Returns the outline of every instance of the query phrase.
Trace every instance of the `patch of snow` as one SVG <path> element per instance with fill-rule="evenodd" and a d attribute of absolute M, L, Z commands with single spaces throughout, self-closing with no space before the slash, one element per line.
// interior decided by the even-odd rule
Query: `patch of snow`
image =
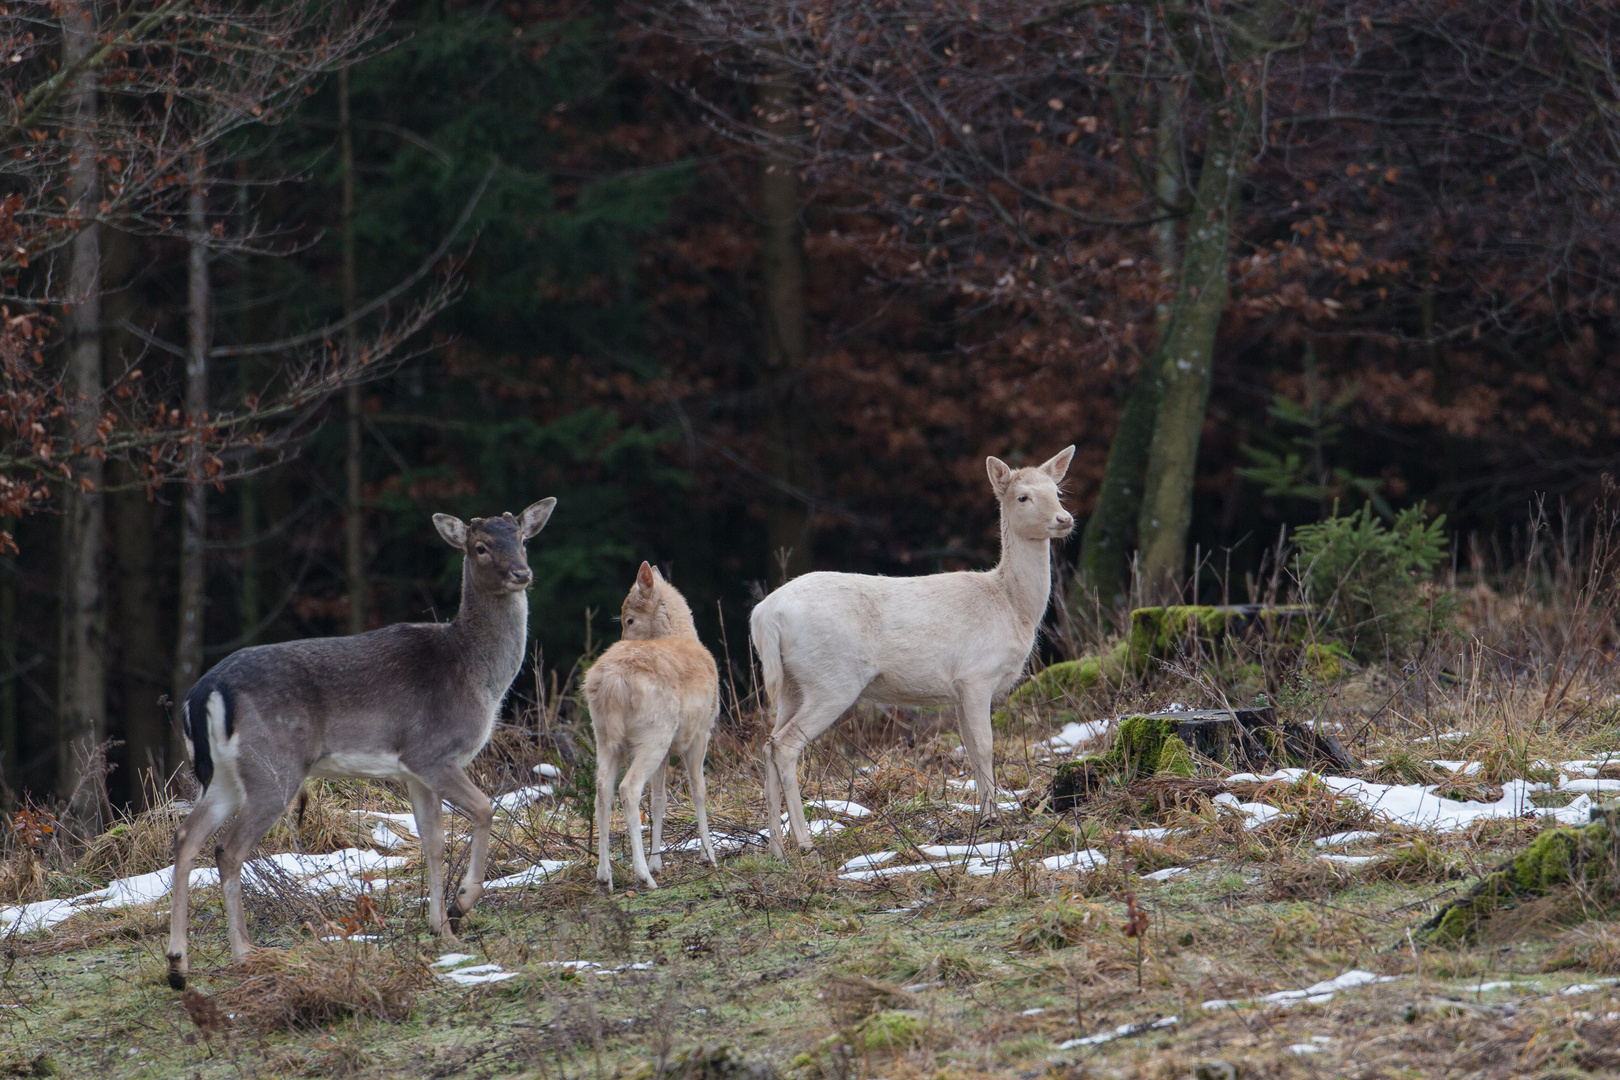
<path fill-rule="evenodd" d="M 1607 793 L 1620 791 L 1620 779 L 1605 778 L 1601 779 L 1596 778 L 1570 779 L 1561 776 L 1558 790 L 1585 793 Z"/>
<path fill-rule="evenodd" d="M 1476 775 L 1483 769 L 1483 763 L 1476 761 L 1464 761 L 1458 760 L 1436 759 L 1428 762 L 1428 764 L 1444 769 L 1449 772 L 1466 776 Z"/>
<path fill-rule="evenodd" d="M 1158 840 L 1181 831 L 1165 827 L 1149 827 L 1124 831 L 1124 835 L 1138 839 L 1145 839 Z"/>
<path fill-rule="evenodd" d="M 1143 875 L 1144 880 L 1161 882 L 1190 873 L 1191 869 L 1187 867 L 1171 867 Z"/>
<path fill-rule="evenodd" d="M 1111 1031 L 1104 1031 L 1092 1036 L 1069 1040 L 1059 1045 L 1058 1049 L 1070 1049 L 1110 1042 L 1120 1038 L 1175 1026 L 1179 1023 L 1179 1017 L 1172 1016 L 1146 1023 L 1120 1025 Z"/>
<path fill-rule="evenodd" d="M 806 808 L 817 808 L 844 815 L 859 818 L 871 815 L 872 811 L 861 804 L 840 800 L 812 800 L 805 803 Z"/>
<path fill-rule="evenodd" d="M 1351 831 L 1338 833 L 1317 839 L 1313 842 L 1317 847 L 1346 846 L 1361 842 L 1380 838 L 1382 834 L 1370 831 Z"/>
<path fill-rule="evenodd" d="M 552 784 L 543 784 L 536 786 L 527 787 L 499 796 L 493 800 L 496 810 L 502 812 L 513 812 L 527 807 L 545 797 L 553 796 L 555 790 Z"/>
<path fill-rule="evenodd" d="M 534 766 L 534 772 L 539 776 L 543 778 L 554 779 L 561 777 L 561 771 L 557 766 L 547 763 L 542 763 Z"/>
<path fill-rule="evenodd" d="M 1112 718 L 1083 723 L 1075 722 L 1068 722 L 1061 731 L 1045 743 L 1056 751 L 1071 751 L 1084 744 L 1091 742 L 1106 733 L 1113 725 Z"/>
<path fill-rule="evenodd" d="M 431 966 L 448 968 L 457 966 L 476 958 L 473 954 L 457 953 L 452 952 L 443 955 L 433 962 Z"/>
<path fill-rule="evenodd" d="M 1088 870 L 1099 869 L 1107 865 L 1109 859 L 1102 853 L 1088 848 L 1075 852 L 1065 853 L 1044 858 L 1041 863 L 1047 871 Z"/>
<path fill-rule="evenodd" d="M 893 851 L 881 851 L 853 857 L 847 861 L 838 868 L 840 872 L 867 869 L 882 865 L 893 860 L 898 854 Z"/>
<path fill-rule="evenodd" d="M 1582 795 L 1563 808 L 1539 808 L 1530 800 L 1530 794 L 1548 787 L 1517 779 L 1504 782 L 1502 798 L 1495 803 L 1463 802 L 1439 797 L 1434 786 L 1414 785 L 1384 785 L 1341 776 L 1324 776 L 1293 767 L 1264 776 L 1249 773 L 1230 776 L 1228 782 L 1297 782 L 1310 775 L 1342 797 L 1361 804 L 1391 823 L 1419 826 L 1443 832 L 1462 830 L 1481 820 L 1526 817 L 1549 817 L 1560 824 L 1581 824 L 1589 820 L 1591 803 L 1589 796 Z M 1214 800 L 1229 805 L 1236 805 L 1236 797 L 1225 793 Z M 1237 804 L 1243 810 L 1264 804 Z M 1272 816 L 1281 812 L 1269 807 Z"/>
<path fill-rule="evenodd" d="M 453 969 L 444 973 L 442 977 L 463 986 L 481 985 L 498 982 L 517 977 L 519 973 L 504 971 L 498 963 L 487 963 Z"/>
<path fill-rule="evenodd" d="M 972 845 L 935 845 L 925 846 L 919 849 L 924 856 L 931 859 L 948 859 L 967 856 L 985 860 L 995 860 L 1009 856 L 1023 845 L 1016 843 L 985 843 Z"/>
<path fill-rule="evenodd" d="M 885 877 L 927 872 L 935 870 L 934 864 L 928 863 L 897 865 L 848 872 L 839 874 L 840 880 L 859 881 L 870 881 Z"/>
<path fill-rule="evenodd" d="M 1336 864 L 1355 867 L 1363 866 L 1379 860 L 1382 856 L 1372 855 L 1320 854 L 1317 859 Z"/>
<path fill-rule="evenodd" d="M 548 860 L 542 859 L 535 865 L 513 874 L 485 882 L 484 889 L 496 889 L 541 884 L 570 865 L 567 860 Z"/>
<path fill-rule="evenodd" d="M 1291 1044 L 1286 1048 L 1290 1052 L 1297 1055 L 1307 1055 L 1319 1053 L 1323 1050 L 1322 1046 L 1314 1042 L 1308 1043 L 1299 1043 Z"/>

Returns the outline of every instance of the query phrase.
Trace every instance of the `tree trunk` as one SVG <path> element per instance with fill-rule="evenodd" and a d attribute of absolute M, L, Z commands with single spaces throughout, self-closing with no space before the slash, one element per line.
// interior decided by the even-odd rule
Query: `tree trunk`
<path fill-rule="evenodd" d="M 14 561 L 8 556 L 0 560 L 0 681 L 0 734 L 0 780 L 4 785 L 2 805 L 8 809 L 15 805 L 20 784 L 18 708 L 17 689 L 18 679 L 17 660 L 18 631 L 16 567 Z M 14 519 L 6 518 L 3 523 L 5 531 L 14 534 L 16 524 Z"/>
<path fill-rule="evenodd" d="M 362 473 L 361 392 L 358 384 L 350 383 L 345 390 L 346 447 L 345 456 L 346 497 L 345 502 L 345 567 L 348 602 L 348 629 L 352 635 L 366 630 L 367 591 L 362 508 Z M 355 173 L 348 68 L 339 71 L 342 238 L 342 283 L 344 316 L 352 315 L 357 306 L 357 285 L 355 223 Z M 358 327 L 351 323 L 345 331 L 346 349 L 351 360 L 359 349 Z"/>
<path fill-rule="evenodd" d="M 148 808 L 150 795 L 162 791 L 169 772 L 181 763 L 169 758 L 170 714 L 159 701 L 166 690 L 168 663 L 161 627 L 158 557 L 155 537 L 163 516 L 142 488 L 120 492 L 114 499 L 115 554 L 117 574 L 119 642 L 119 689 L 131 804 L 140 809 Z M 134 469 L 124 466 L 116 470 L 120 486 L 139 484 L 140 478 Z"/>
<path fill-rule="evenodd" d="M 1140 515 L 1149 452 L 1161 390 L 1160 363 L 1167 336 L 1171 305 L 1162 302 L 1157 309 L 1159 342 L 1142 362 L 1112 442 L 1097 503 L 1084 528 L 1076 588 L 1070 596 L 1076 618 L 1084 614 L 1078 609 L 1094 597 L 1113 608 L 1125 606 L 1129 592 L 1129 555 L 1131 540 Z M 1182 94 L 1178 84 L 1166 80 L 1160 89 L 1155 171 L 1157 211 L 1168 216 L 1155 226 L 1155 245 L 1161 276 L 1168 281 L 1180 273 L 1177 220 L 1167 215 L 1180 202 L 1182 190 L 1181 142 Z"/>
<path fill-rule="evenodd" d="M 173 677 L 173 699 L 177 708 L 202 672 L 206 589 L 206 455 L 199 439 L 192 442 L 181 506 L 181 542 L 179 584 L 178 630 Z M 188 346 L 186 364 L 185 408 L 188 425 L 197 430 L 206 425 L 208 404 L 208 356 L 210 344 L 210 289 L 207 240 L 205 173 L 202 160 L 193 160 L 188 197 Z"/>
<path fill-rule="evenodd" d="M 808 275 L 801 222 L 802 193 L 797 158 L 788 143 L 798 135 L 796 98 L 790 76 L 780 70 L 760 86 L 759 103 L 765 130 L 773 140 L 761 154 L 760 199 L 760 231 L 764 311 L 765 376 L 762 382 L 768 445 L 767 468 L 776 484 L 768 510 L 768 538 L 772 557 L 783 559 L 782 571 L 787 579 L 809 571 L 812 565 L 811 507 L 809 503 L 812 475 L 808 455 L 803 378 L 810 348 L 806 295 Z"/>
<path fill-rule="evenodd" d="M 64 501 L 62 606 L 58 661 L 58 699 L 57 796 L 68 802 L 67 820 L 85 835 L 98 830 L 105 800 L 100 756 L 106 733 L 106 607 L 105 602 L 103 460 L 98 453 L 81 453 L 73 458 L 74 478 Z M 72 126 L 68 134 L 74 157 L 69 182 L 71 212 L 86 223 L 74 237 L 69 248 L 66 289 L 69 303 L 63 317 L 67 354 L 68 419 L 76 446 L 85 450 L 97 442 L 96 427 L 102 415 L 103 379 L 100 296 L 101 280 L 100 226 L 96 221 L 100 189 L 92 133 L 98 110 L 96 74 L 86 70 L 71 93 Z M 72 64 L 96 46 L 96 6 L 88 3 L 68 8 L 64 15 L 64 64 Z"/>
<path fill-rule="evenodd" d="M 1240 90 L 1221 103 L 1210 101 L 1207 114 L 1204 161 L 1189 220 L 1180 282 L 1161 349 L 1161 392 L 1148 459 L 1139 533 L 1141 540 L 1141 571 L 1150 599 L 1164 601 L 1179 594 L 1185 571 L 1186 540 L 1191 520 L 1193 486 L 1199 444 L 1212 381 L 1213 346 L 1228 294 L 1228 265 L 1232 220 L 1239 208 L 1254 130 L 1254 110 Z"/>
<path fill-rule="evenodd" d="M 114 479 L 119 491 L 109 497 L 111 504 L 116 631 L 113 636 L 118 708 L 111 720 L 112 732 L 123 739 L 122 767 L 111 779 L 122 782 L 123 795 L 136 809 L 147 809 L 151 792 L 160 790 L 168 769 L 179 765 L 169 754 L 169 715 L 159 700 L 167 689 L 169 665 L 163 630 L 162 595 L 156 539 L 164 514 L 141 485 L 142 478 L 136 466 L 122 461 L 114 465 Z M 135 238 L 119 229 L 103 230 L 104 313 L 106 328 L 102 342 L 108 367 L 119 373 L 136 361 L 143 347 L 138 339 L 118 327 L 121 320 L 134 317 L 136 302 L 127 285 L 136 267 Z"/>

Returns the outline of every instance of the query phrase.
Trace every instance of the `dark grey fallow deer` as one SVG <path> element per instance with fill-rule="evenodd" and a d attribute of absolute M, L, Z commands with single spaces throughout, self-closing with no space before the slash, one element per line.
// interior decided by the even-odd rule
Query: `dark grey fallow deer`
<path fill-rule="evenodd" d="M 549 497 L 514 515 L 463 522 L 447 514 L 434 514 L 434 526 L 447 543 L 464 553 L 461 607 L 450 623 L 399 624 L 354 636 L 305 640 L 246 648 L 231 654 L 198 680 L 181 707 L 181 722 L 203 796 L 177 832 L 168 962 L 170 986 L 183 990 L 187 973 L 188 882 L 193 863 L 208 837 L 235 814 L 217 849 L 233 960 L 250 953 L 242 906 L 240 872 L 250 851 L 286 809 L 307 777 L 405 780 L 428 868 L 429 925 L 447 940 L 480 897 L 494 805 L 463 770 L 489 740 L 498 710 L 526 655 L 529 569 L 524 543 L 542 530 L 557 501 Z M 470 862 L 450 916 L 446 917 L 443 882 L 444 835 L 441 797 L 469 814 L 474 824 Z"/>

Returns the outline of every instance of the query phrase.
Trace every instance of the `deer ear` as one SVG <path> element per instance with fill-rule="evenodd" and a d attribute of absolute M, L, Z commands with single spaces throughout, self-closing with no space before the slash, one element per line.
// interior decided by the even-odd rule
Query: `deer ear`
<path fill-rule="evenodd" d="M 648 562 L 643 561 L 639 569 L 637 577 L 637 586 L 643 593 L 649 593 L 653 590 L 658 572 L 652 568 Z"/>
<path fill-rule="evenodd" d="M 524 510 L 520 517 L 521 537 L 526 541 L 539 533 L 545 526 L 557 503 L 556 498 L 547 498 L 533 504 Z"/>
<path fill-rule="evenodd" d="M 438 513 L 433 515 L 433 522 L 438 533 L 452 548 L 465 551 L 467 540 L 467 526 L 460 519 L 448 514 Z"/>
<path fill-rule="evenodd" d="M 989 456 L 986 460 L 987 471 L 992 488 L 998 497 L 1004 493 L 1012 477 L 1012 470 L 1006 463 L 994 456 Z"/>
<path fill-rule="evenodd" d="M 1048 474 L 1056 482 L 1061 481 L 1066 473 L 1075 452 L 1075 448 L 1072 444 L 1040 466 L 1041 470 Z"/>

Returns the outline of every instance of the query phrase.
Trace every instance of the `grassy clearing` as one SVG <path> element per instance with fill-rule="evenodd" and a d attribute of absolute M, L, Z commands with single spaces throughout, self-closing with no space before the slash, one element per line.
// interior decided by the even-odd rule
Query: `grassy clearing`
<path fill-rule="evenodd" d="M 1143 680 L 1097 686 L 1018 714 L 998 736 L 999 779 L 1024 805 L 987 827 L 962 810 L 965 769 L 948 717 L 862 709 L 805 756 L 806 797 L 855 801 L 874 811 L 819 839 L 816 853 L 774 863 L 757 846 L 725 856 L 717 870 L 677 853 L 654 890 L 596 891 L 590 830 L 565 792 L 499 818 L 490 878 L 521 870 L 539 858 L 579 860 L 544 885 L 491 891 L 466 923 L 458 950 L 513 977 L 460 986 L 431 965 L 447 950 L 426 932 L 420 862 L 374 880 L 363 901 L 311 895 L 285 881 L 248 893 L 250 931 L 263 950 L 245 965 L 230 965 L 218 890 L 197 892 L 192 937 L 195 995 L 177 996 L 164 984 L 164 905 L 82 913 L 48 932 L 7 938 L 0 976 L 0 1076 L 197 1077 L 348 1076 L 591 1077 L 942 1077 L 1221 1076 L 1224 1061 L 1246 1076 L 1581 1076 L 1620 1071 L 1620 938 L 1613 898 L 1582 883 L 1516 905 L 1470 941 L 1439 948 L 1410 932 L 1544 830 L 1538 820 L 1496 820 L 1444 835 L 1387 824 L 1318 783 L 1227 783 L 1227 770 L 1202 761 L 1195 777 L 1151 776 L 1098 791 L 1071 812 L 1051 814 L 1040 797 L 1069 752 L 1045 744 L 1065 722 L 1182 704 L 1219 706 L 1228 691 L 1207 668 L 1164 664 Z M 1535 604 L 1502 621 L 1503 602 L 1475 591 L 1464 609 L 1476 644 L 1428 653 L 1402 666 L 1369 665 L 1330 685 L 1285 679 L 1270 692 L 1292 719 L 1327 724 L 1366 765 L 1365 780 L 1439 783 L 1449 797 L 1491 801 L 1504 781 L 1548 774 L 1555 762 L 1615 752 L 1620 700 L 1608 666 L 1552 660 L 1551 646 L 1506 651 L 1512 637 L 1559 632 Z M 70 895 L 164 865 L 178 807 L 160 807 L 95 840 L 71 862 L 48 842 L 13 843 L 0 874 L 7 902 Z M 748 697 L 725 717 L 709 761 L 715 831 L 751 834 L 761 827 L 757 753 L 763 722 Z M 313 785 L 303 822 L 284 821 L 263 850 L 327 851 L 365 841 L 371 830 L 350 809 L 406 810 L 403 798 L 379 785 Z M 584 743 L 555 712 L 501 733 L 479 764 L 481 782 L 496 793 L 531 784 L 539 760 L 579 769 L 557 747 Z M 923 862 L 925 846 L 996 841 L 1025 844 L 994 877 L 973 877 L 958 866 L 868 882 L 841 880 L 837 868 L 855 855 L 895 851 L 894 864 Z M 1331 999 L 1264 1000 L 1356 971 L 1390 979 L 1336 990 Z M 1040 859 L 1088 847 L 1108 855 L 1103 869 L 1050 873 Z M 1223 792 L 1283 811 L 1258 829 L 1213 799 Z M 695 836 L 687 802 L 676 788 L 667 839 L 673 847 Z M 1146 915 L 1140 937 L 1124 934 L 1129 904 Z M 1377 834 L 1325 849 L 1315 839 L 1354 832 Z M 1064 1043 L 1124 1029 L 1127 1035 L 1063 1049 Z M 1479 761 L 1467 776 L 1432 762 Z"/>

